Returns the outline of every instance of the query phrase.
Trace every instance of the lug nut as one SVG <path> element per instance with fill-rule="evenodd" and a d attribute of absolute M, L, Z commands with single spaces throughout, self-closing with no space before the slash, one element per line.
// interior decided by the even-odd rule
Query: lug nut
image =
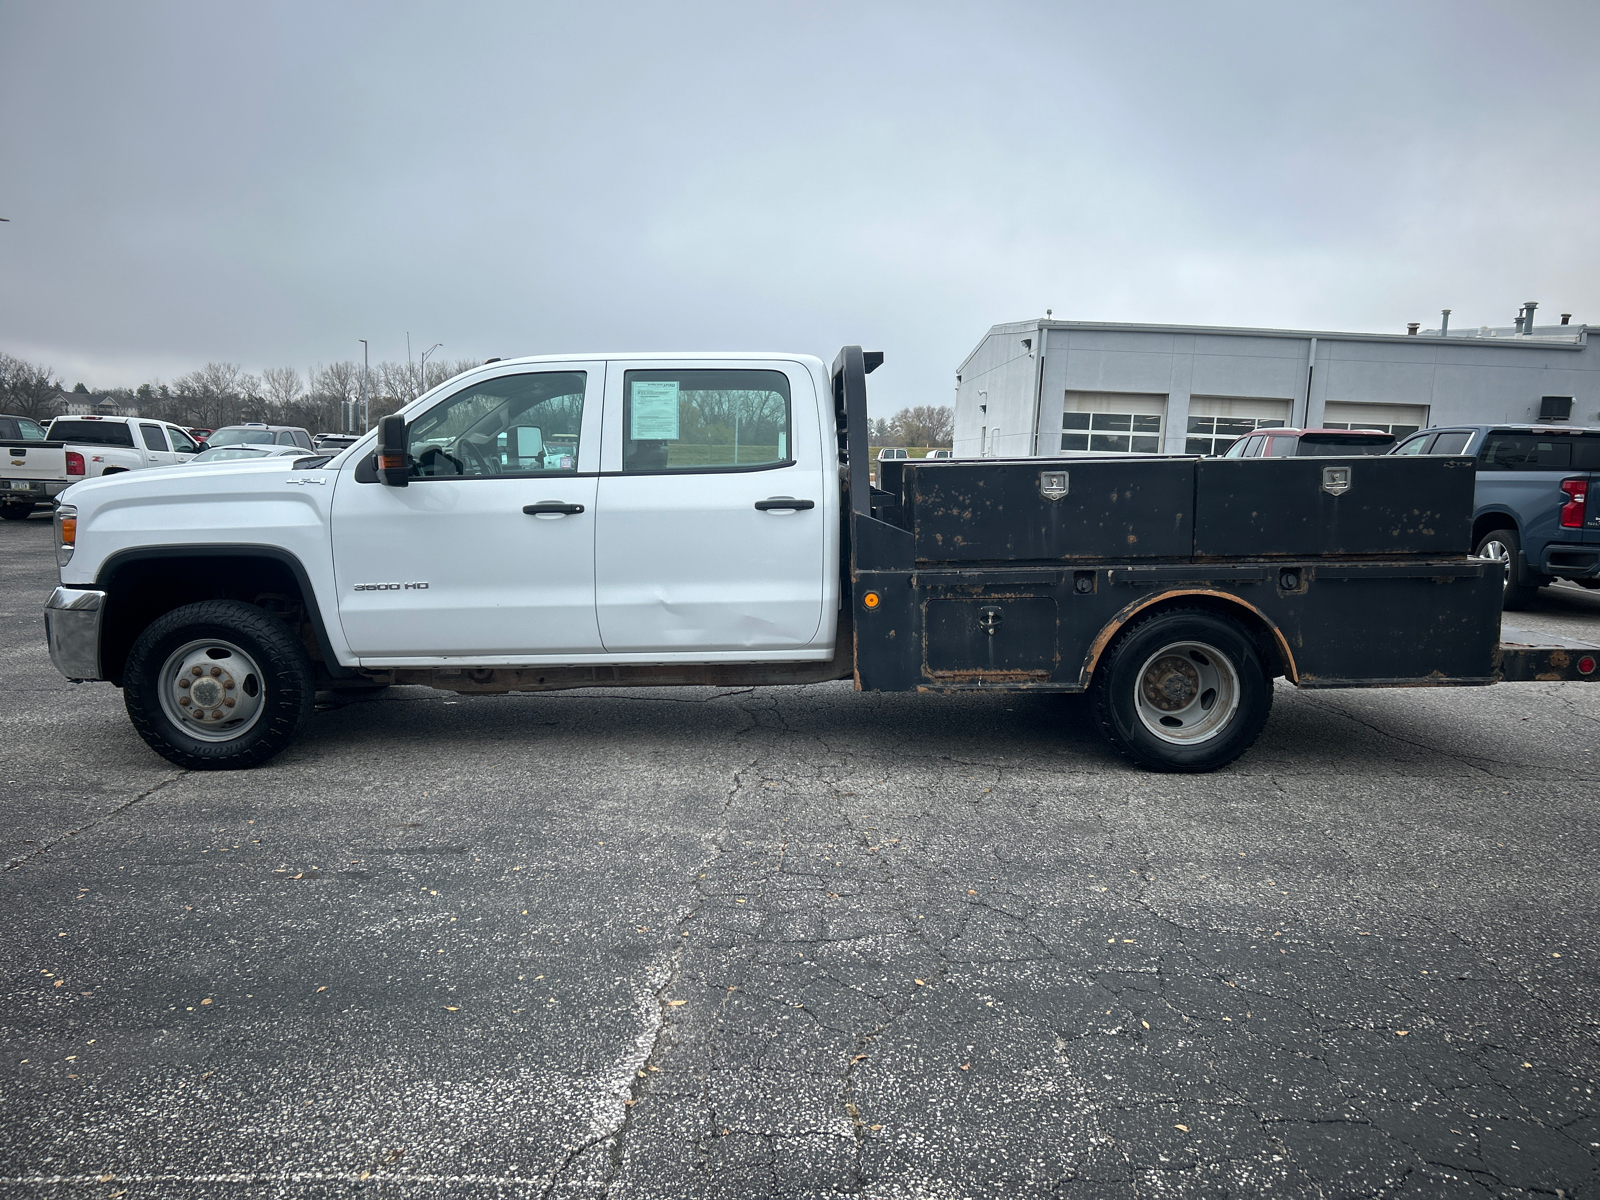
<path fill-rule="evenodd" d="M 189 706 L 191 703 L 191 698 L 187 695 L 180 697 L 179 702 L 181 706 Z"/>
<path fill-rule="evenodd" d="M 189 688 L 191 681 L 187 676 L 179 679 L 178 686 L 181 688 Z"/>
<path fill-rule="evenodd" d="M 226 697 L 223 702 L 224 706 L 231 708 L 235 706 L 236 702 L 235 698 L 231 697 Z"/>
<path fill-rule="evenodd" d="M 219 720 L 224 714 L 219 710 L 214 710 L 210 715 L 212 720 Z"/>
<path fill-rule="evenodd" d="M 220 677 L 222 673 L 221 668 L 213 666 L 210 670 L 210 674 L 213 678 Z"/>
<path fill-rule="evenodd" d="M 224 685 L 225 689 L 230 690 L 234 689 L 235 684 L 231 677 L 224 677 Z"/>
<path fill-rule="evenodd" d="M 199 677 L 204 674 L 203 668 L 199 666 L 193 667 L 191 672 L 193 676 Z"/>

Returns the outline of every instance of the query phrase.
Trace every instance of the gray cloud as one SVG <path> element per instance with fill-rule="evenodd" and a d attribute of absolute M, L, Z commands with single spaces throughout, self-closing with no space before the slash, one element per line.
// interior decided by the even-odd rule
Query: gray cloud
<path fill-rule="evenodd" d="M 954 368 L 989 324 L 1055 310 L 1057 317 L 1394 330 L 1453 306 L 1456 324 L 1507 323 L 1523 299 L 1600 323 L 1593 223 L 1599 10 L 1587 4 L 755 5 L 52 4 L 0 1 L 0 216 L 0 345 L 102 386 L 176 374 L 210 358 L 260 367 L 358 356 L 360 336 L 383 358 L 441 340 L 450 358 L 601 349 L 766 348 L 829 354 L 847 340 L 886 350 L 873 408 L 949 400 Z"/>

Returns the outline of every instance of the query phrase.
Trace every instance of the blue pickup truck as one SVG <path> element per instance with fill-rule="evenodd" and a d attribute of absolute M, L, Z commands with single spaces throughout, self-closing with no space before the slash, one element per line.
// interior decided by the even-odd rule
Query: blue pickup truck
<path fill-rule="evenodd" d="M 1507 563 L 1504 609 L 1526 608 L 1540 587 L 1564 578 L 1587 588 L 1600 588 L 1600 498 L 1592 507 L 1588 500 L 1593 487 L 1600 487 L 1600 429 L 1506 424 L 1447 426 L 1423 430 L 1398 443 L 1390 453 L 1397 455 L 1471 455 L 1477 459 L 1473 536 L 1477 555 Z"/>

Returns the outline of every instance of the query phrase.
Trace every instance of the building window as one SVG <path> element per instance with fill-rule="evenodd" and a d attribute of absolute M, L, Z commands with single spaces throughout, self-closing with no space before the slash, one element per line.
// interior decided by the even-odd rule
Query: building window
<path fill-rule="evenodd" d="M 1237 439 L 1260 429 L 1285 427 L 1285 422 L 1280 419 L 1263 419 L 1244 417 L 1192 417 L 1188 419 L 1185 453 L 1204 455 L 1223 455 Z"/>
<path fill-rule="evenodd" d="M 1062 450 L 1110 453 L 1159 453 L 1162 417 L 1158 416 L 1123 413 L 1067 413 L 1063 417 Z"/>
<path fill-rule="evenodd" d="M 1321 427 L 1333 429 L 1370 429 L 1392 434 L 1398 439 L 1428 426 L 1429 406 L 1380 404 L 1363 402 L 1328 401 Z"/>

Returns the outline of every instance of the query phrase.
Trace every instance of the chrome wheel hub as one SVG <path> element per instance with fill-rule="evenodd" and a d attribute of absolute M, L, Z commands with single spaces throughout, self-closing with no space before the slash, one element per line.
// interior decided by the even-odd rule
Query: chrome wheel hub
<path fill-rule="evenodd" d="M 261 716 L 265 696 L 262 675 L 257 663 L 237 645 L 221 640 L 203 640 L 185 644 L 169 655 L 162 668 L 158 687 L 162 711 L 186 734 L 199 740 L 217 742 L 232 740 L 250 729 Z"/>
<path fill-rule="evenodd" d="M 1137 676 L 1135 706 L 1139 719 L 1148 731 L 1163 741 L 1182 745 L 1199 743 L 1217 735 L 1228 723 L 1239 706 L 1240 689 L 1237 671 L 1229 659 L 1211 645 L 1185 640 L 1161 648 L 1149 657 Z"/>

